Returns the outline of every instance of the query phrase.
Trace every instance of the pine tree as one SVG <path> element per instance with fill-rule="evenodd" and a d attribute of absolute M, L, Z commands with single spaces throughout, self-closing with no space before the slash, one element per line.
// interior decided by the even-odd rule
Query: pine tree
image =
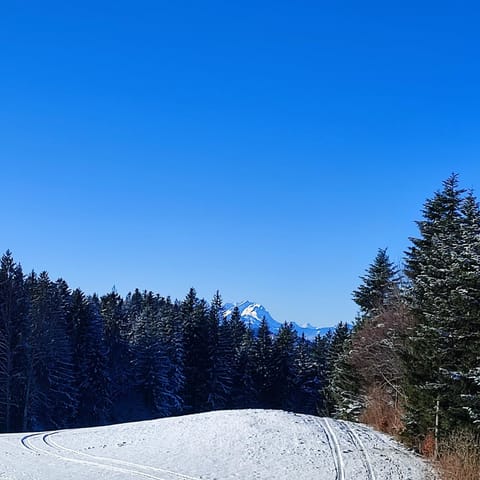
<path fill-rule="evenodd" d="M 275 353 L 274 349 L 273 336 L 269 328 L 265 318 L 263 318 L 257 332 L 253 347 L 253 376 L 254 388 L 258 396 L 259 406 L 262 408 L 271 408 L 276 402 L 276 398 L 275 385 L 278 373 L 275 358 Z"/>
<path fill-rule="evenodd" d="M 232 377 L 231 400 L 231 408 L 240 408 L 253 407 L 257 405 L 257 393 L 255 390 L 253 377 L 254 367 L 253 355 L 254 347 L 254 336 L 252 330 L 248 328 L 242 320 L 240 312 L 236 305 L 230 318 L 225 318 L 222 328 L 231 345 L 229 355 L 232 355 Z"/>
<path fill-rule="evenodd" d="M 472 420 L 480 430 L 480 289 L 480 209 L 476 199 L 472 192 L 468 192 L 461 209 L 462 217 L 462 228 L 460 240 L 461 248 L 456 262 L 453 266 L 456 275 L 461 279 L 461 285 L 451 292 L 454 320 L 450 328 L 452 337 L 453 349 L 456 354 L 456 358 L 450 358 L 450 364 L 446 365 L 448 377 L 454 380 L 454 386 L 460 399 L 457 408 L 468 411 Z M 463 417 L 463 410 L 456 415 Z"/>
<path fill-rule="evenodd" d="M 136 318 L 131 319 L 135 329 L 132 336 L 133 344 L 133 364 L 135 368 L 135 378 L 136 382 L 135 387 L 140 391 L 144 402 L 147 408 L 154 416 L 158 416 L 162 410 L 162 406 L 161 397 L 162 389 L 167 387 L 168 383 L 167 379 L 168 373 L 168 360 L 166 348 L 162 340 L 156 299 L 153 294 L 150 292 L 144 294 L 142 304 L 137 314 Z"/>
<path fill-rule="evenodd" d="M 206 406 L 208 410 L 225 409 L 230 400 L 232 387 L 232 379 L 234 364 L 233 346 L 229 328 L 225 324 L 223 320 L 223 303 L 219 292 L 217 291 L 211 303 L 208 319 L 209 329 L 208 342 L 209 340 L 209 358 L 208 381 L 208 396 Z"/>
<path fill-rule="evenodd" d="M 15 263 L 11 252 L 7 251 L 1 258 L 0 267 L 0 431 L 10 432 L 18 426 L 18 418 L 21 407 L 19 403 L 23 371 L 22 361 L 23 357 L 22 330 L 25 319 L 26 300 L 25 296 L 23 275 L 21 267 Z"/>
<path fill-rule="evenodd" d="M 192 288 L 183 302 L 180 307 L 180 311 L 182 326 L 183 349 L 184 355 L 184 373 L 185 377 L 184 390 L 184 395 L 185 407 L 190 413 L 203 411 L 206 407 L 208 396 L 207 388 L 208 380 L 208 370 L 210 362 L 209 349 L 208 345 L 209 341 L 208 334 L 208 307 L 206 302 L 197 298 L 195 290 Z"/>
<path fill-rule="evenodd" d="M 280 328 L 274 342 L 274 368 L 271 373 L 272 379 L 274 383 L 274 396 L 272 406 L 286 410 L 293 410 L 295 403 L 295 390 L 297 378 L 296 377 L 295 358 L 297 342 L 298 341 L 297 334 L 292 324 L 285 322 Z"/>
<path fill-rule="evenodd" d="M 426 202 L 423 211 L 423 220 L 417 223 L 421 234 L 420 238 L 411 238 L 412 245 L 407 252 L 406 272 L 411 282 L 409 294 L 411 304 L 417 323 L 408 336 L 405 359 L 408 373 L 408 432 L 414 439 L 421 439 L 431 432 L 437 439 L 454 428 L 468 423 L 463 397 L 467 392 L 459 370 L 467 371 L 475 355 L 468 351 L 467 343 L 478 344 L 479 293 L 478 282 L 478 256 L 474 255 L 474 250 L 478 248 L 478 209 L 472 195 L 465 197 L 465 191 L 459 188 L 457 175 L 453 175 L 444 182 L 443 189 Z M 475 341 L 465 341 L 471 334 L 475 337 Z"/>
<path fill-rule="evenodd" d="M 124 411 L 126 407 L 124 404 L 132 391 L 134 385 L 133 360 L 129 344 L 129 340 L 132 334 L 133 328 L 128 324 L 127 319 L 126 305 L 131 306 L 128 302 L 132 297 L 128 295 L 125 303 L 117 292 L 113 291 L 112 292 L 100 298 L 100 312 L 103 319 L 107 360 L 108 398 L 112 406 L 112 410 L 109 415 L 113 421 L 124 421 L 129 419 L 124 417 Z"/>
<path fill-rule="evenodd" d="M 102 425 L 108 422 L 110 407 L 107 353 L 105 341 L 103 320 L 100 313 L 100 302 L 97 296 L 87 299 L 81 290 L 77 289 L 72 292 L 71 306 L 68 316 L 69 329 L 73 332 L 73 363 L 75 370 L 75 378 L 79 401 L 78 414 L 74 426 L 81 426 Z"/>
<path fill-rule="evenodd" d="M 398 397 L 403 394 L 399 385 L 401 378 L 397 336 L 406 323 L 403 314 L 399 272 L 390 260 L 386 249 L 379 249 L 374 261 L 368 268 L 365 276 L 361 277 L 362 283 L 353 293 L 353 298 L 361 310 L 350 336 L 337 362 L 333 376 L 331 393 L 336 404 L 335 410 L 337 416 L 354 420 L 370 405 L 376 404 L 371 408 L 387 412 L 386 416 L 392 417 L 392 422 L 385 420 L 378 424 L 376 428 L 384 428 L 394 424 L 393 419 L 398 417 L 399 405 Z"/>
<path fill-rule="evenodd" d="M 326 357 L 327 361 L 327 381 L 325 389 L 325 397 L 326 413 L 341 418 L 352 420 L 356 419 L 362 407 L 359 394 L 358 379 L 349 360 L 349 355 L 351 343 L 350 331 L 347 324 L 340 322 L 333 333 Z"/>
<path fill-rule="evenodd" d="M 296 345 L 294 357 L 294 383 L 291 396 L 292 404 L 291 409 L 296 412 L 314 415 L 317 411 L 319 400 L 320 378 L 317 373 L 318 369 L 313 352 L 313 344 L 306 339 L 303 333 Z"/>
<path fill-rule="evenodd" d="M 318 335 L 315 337 L 311 347 L 312 360 L 315 371 L 316 384 L 318 382 L 317 394 L 317 398 L 315 406 L 315 413 L 321 415 L 330 415 L 330 404 L 328 394 L 328 383 L 330 379 L 330 367 L 328 357 L 329 348 L 332 340 L 332 332 L 329 330 L 324 336 Z"/>
<path fill-rule="evenodd" d="M 390 260 L 386 249 L 379 249 L 377 254 L 373 262 L 368 269 L 365 276 L 361 277 L 362 283 L 353 293 L 353 299 L 359 306 L 363 315 L 369 317 L 373 316 L 388 308 L 389 305 L 396 299 L 399 287 L 400 278 L 398 270 Z"/>
<path fill-rule="evenodd" d="M 183 412 L 184 404 L 182 393 L 185 381 L 184 372 L 184 354 L 183 347 L 182 326 L 179 320 L 179 314 L 177 306 L 172 304 L 169 297 L 162 303 L 158 316 L 160 337 L 164 348 L 164 356 L 165 362 L 162 368 L 163 374 L 160 378 L 159 390 L 156 392 L 158 405 L 157 409 L 160 416 L 164 416 L 177 415 Z"/>
<path fill-rule="evenodd" d="M 69 425 L 76 413 L 78 399 L 75 387 L 74 371 L 72 361 L 73 352 L 70 337 L 67 330 L 66 312 L 66 305 L 69 301 L 69 295 L 68 288 L 62 280 L 56 283 L 51 282 L 46 272 L 42 272 L 38 278 L 32 273 L 28 283 L 31 297 L 28 315 L 26 335 L 26 357 L 23 424 L 23 430 L 41 429 L 65 427 Z"/>

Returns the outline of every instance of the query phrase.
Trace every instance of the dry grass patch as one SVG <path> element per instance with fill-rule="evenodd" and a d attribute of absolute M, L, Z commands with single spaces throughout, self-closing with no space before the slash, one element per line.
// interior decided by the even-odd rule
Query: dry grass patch
<path fill-rule="evenodd" d="M 439 445 L 440 454 L 437 462 L 440 473 L 443 480 L 480 480 L 480 434 L 469 431 L 457 431 Z"/>

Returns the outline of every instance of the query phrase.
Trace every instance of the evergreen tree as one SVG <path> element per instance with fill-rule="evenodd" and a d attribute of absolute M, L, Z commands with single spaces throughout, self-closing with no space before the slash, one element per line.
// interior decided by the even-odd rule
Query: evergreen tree
<path fill-rule="evenodd" d="M 389 259 L 386 249 L 379 249 L 374 261 L 368 268 L 365 276 L 361 277 L 362 283 L 353 293 L 353 298 L 361 310 L 350 336 L 337 360 L 332 377 L 330 393 L 335 404 L 335 414 L 339 417 L 356 420 L 361 412 L 369 405 L 376 401 L 376 408 L 383 408 L 392 419 L 398 410 L 398 395 L 402 393 L 398 383 L 400 379 L 399 368 L 398 343 L 395 339 L 405 322 L 401 314 L 400 280 L 398 270 Z M 383 422 L 378 428 L 386 428 L 387 423 Z"/>
<path fill-rule="evenodd" d="M 478 346 L 479 304 L 480 299 L 478 257 L 475 253 L 478 249 L 478 208 L 472 195 L 465 197 L 465 191 L 459 188 L 457 175 L 453 175 L 444 182 L 443 188 L 424 204 L 423 221 L 417 222 L 421 236 L 411 239 L 412 244 L 407 253 L 406 271 L 411 283 L 409 294 L 412 307 L 417 323 L 408 336 L 405 359 L 408 373 L 408 432 L 413 438 L 422 440 L 428 433 L 433 433 L 437 439 L 454 428 L 469 423 L 463 399 L 468 393 L 467 386 L 460 371 L 467 372 L 472 365 L 475 354 L 468 346 Z"/>
<path fill-rule="evenodd" d="M 232 357 L 232 377 L 231 400 L 231 408 L 242 408 L 257 406 L 257 393 L 255 390 L 253 377 L 254 367 L 254 336 L 252 330 L 246 327 L 245 323 L 241 319 L 241 313 L 236 305 L 230 317 L 225 319 L 222 327 L 224 334 L 231 344 L 228 354 Z"/>
<path fill-rule="evenodd" d="M 388 307 L 393 302 L 397 296 L 400 281 L 398 269 L 393 264 L 390 260 L 386 249 L 379 249 L 377 254 L 373 262 L 368 269 L 365 276 L 361 277 L 362 283 L 353 293 L 353 299 L 359 306 L 364 316 L 371 317 L 377 314 Z"/>
<path fill-rule="evenodd" d="M 331 341 L 326 354 L 326 368 L 325 409 L 327 414 L 346 419 L 352 420 L 357 417 L 362 406 L 359 400 L 359 393 L 358 380 L 349 359 L 350 344 L 350 331 L 346 323 L 340 322 L 337 326 L 331 338 Z"/>
<path fill-rule="evenodd" d="M 69 426 L 75 416 L 78 398 L 75 389 L 75 383 L 72 359 L 73 354 L 71 340 L 67 332 L 66 311 L 65 307 L 69 300 L 68 288 L 64 282 L 60 281 L 55 284 L 51 282 L 46 272 L 42 272 L 38 278 L 32 273 L 28 283 L 31 298 L 27 321 L 26 340 L 26 356 L 23 426 L 24 430 L 56 428 Z"/>
<path fill-rule="evenodd" d="M 109 415 L 113 421 L 125 421 L 130 419 L 124 417 L 124 411 L 129 407 L 124 403 L 127 401 L 135 383 L 134 378 L 132 353 L 129 344 L 132 329 L 127 322 L 127 315 L 125 303 L 118 293 L 114 291 L 100 298 L 100 312 L 103 319 L 107 360 L 108 396 L 112 409 Z M 130 300 L 131 296 L 127 296 L 127 301 Z"/>
<path fill-rule="evenodd" d="M 81 290 L 77 289 L 72 292 L 71 306 L 68 316 L 69 329 L 73 332 L 73 363 L 75 370 L 76 387 L 79 400 L 78 413 L 75 424 L 77 426 L 101 425 L 107 423 L 110 407 L 107 353 L 105 341 L 103 320 L 100 313 L 100 301 L 95 295 L 89 300 Z"/>
<path fill-rule="evenodd" d="M 232 379 L 234 364 L 233 346 L 230 329 L 226 325 L 223 320 L 223 303 L 219 292 L 217 291 L 211 303 L 208 320 L 209 322 L 209 333 L 208 337 L 209 345 L 208 396 L 206 406 L 208 410 L 213 410 L 226 408 L 230 400 L 232 387 Z"/>
<path fill-rule="evenodd" d="M 159 314 L 159 325 L 160 337 L 163 344 L 165 362 L 162 368 L 163 373 L 157 394 L 158 412 L 160 416 L 176 415 L 183 412 L 184 404 L 182 393 L 185 381 L 184 374 L 184 354 L 183 347 L 182 326 L 178 319 L 179 318 L 177 306 L 172 304 L 168 297 L 161 307 Z"/>
<path fill-rule="evenodd" d="M 25 317 L 26 300 L 25 296 L 23 275 L 21 267 L 15 263 L 11 252 L 7 251 L 1 258 L 0 267 L 0 431 L 9 432 L 18 427 L 19 413 L 21 409 L 20 401 L 21 381 L 23 373 L 22 366 L 23 355 L 22 330 Z"/>
<path fill-rule="evenodd" d="M 311 350 L 312 360 L 315 371 L 316 384 L 318 383 L 315 408 L 315 413 L 322 415 L 329 415 L 330 411 L 330 404 L 328 398 L 328 383 L 330 379 L 330 366 L 327 358 L 332 338 L 332 334 L 329 330 L 325 336 L 317 335 L 312 343 Z"/>
<path fill-rule="evenodd" d="M 294 384 L 291 393 L 291 398 L 292 402 L 291 407 L 292 411 L 313 415 L 317 413 L 317 407 L 319 402 L 320 378 L 318 374 L 318 369 L 313 352 L 313 345 L 305 337 L 303 333 L 296 345 L 294 357 Z"/>
<path fill-rule="evenodd" d="M 208 325 L 208 307 L 206 302 L 197 298 L 195 290 L 192 288 L 185 299 L 180 306 L 180 312 L 182 325 L 182 329 L 184 360 L 184 373 L 185 377 L 184 390 L 184 395 L 185 407 L 188 412 L 198 412 L 203 411 L 206 407 L 208 396 L 207 388 L 208 380 L 208 371 L 210 364 L 210 354 L 208 346 L 208 336 L 209 332 Z"/>
<path fill-rule="evenodd" d="M 265 318 L 263 318 L 258 329 L 257 335 L 254 341 L 253 350 L 253 376 L 254 388 L 258 396 L 259 406 L 262 408 L 271 408 L 276 402 L 275 384 L 277 379 L 278 372 L 275 360 L 275 353 L 274 349 L 273 336 L 269 328 Z"/>
<path fill-rule="evenodd" d="M 292 324 L 285 322 L 280 328 L 278 333 L 275 337 L 274 346 L 274 368 L 271 372 L 272 380 L 274 384 L 274 397 L 271 406 L 287 410 L 293 410 L 295 405 L 295 390 L 297 378 L 296 377 L 295 358 L 297 342 L 297 334 Z"/>
<path fill-rule="evenodd" d="M 151 292 L 144 294 L 141 309 L 133 320 L 135 328 L 133 336 L 133 363 L 135 367 L 136 381 L 136 386 L 139 391 L 147 408 L 155 416 L 159 416 L 163 409 L 162 398 L 162 391 L 168 387 L 168 359 L 167 350 L 162 338 L 160 328 L 160 318 L 156 304 L 156 300 Z"/>

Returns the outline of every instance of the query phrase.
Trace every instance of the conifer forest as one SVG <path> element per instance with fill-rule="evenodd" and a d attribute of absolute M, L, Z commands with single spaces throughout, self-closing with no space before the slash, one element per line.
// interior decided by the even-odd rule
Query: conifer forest
<path fill-rule="evenodd" d="M 100 295 L 70 289 L 65 279 L 52 280 L 46 272 L 27 274 L 9 250 L 2 256 L 0 268 L 0 432 L 30 431 L 99 425 L 224 409 L 266 408 L 363 421 L 389 433 L 395 433 L 420 451 L 433 439 L 433 445 L 456 429 L 480 430 L 480 210 L 474 193 L 461 188 L 457 175 L 451 175 L 425 203 L 419 215 L 417 236 L 410 239 L 402 265 L 395 265 L 382 245 L 352 295 L 359 309 L 357 319 L 347 319 L 328 334 L 308 341 L 286 322 L 275 336 L 264 321 L 255 332 L 242 321 L 238 308 L 228 317 L 223 316 L 223 302 L 219 292 L 209 301 L 198 297 L 193 288 L 180 300 L 137 289 L 123 297 L 115 291 Z"/>

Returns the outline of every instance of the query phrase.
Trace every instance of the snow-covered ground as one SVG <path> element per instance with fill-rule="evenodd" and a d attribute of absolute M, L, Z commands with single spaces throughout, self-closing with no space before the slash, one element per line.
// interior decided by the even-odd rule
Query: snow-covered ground
<path fill-rule="evenodd" d="M 297 480 L 385 480 L 424 480 L 431 477 L 428 468 L 421 460 L 387 437 L 361 425 L 273 410 L 238 410 L 215 412 L 103 427 L 27 434 L 0 435 L 0 480 L 30 480 L 127 479 L 142 478 L 164 480 L 292 479 Z"/>

